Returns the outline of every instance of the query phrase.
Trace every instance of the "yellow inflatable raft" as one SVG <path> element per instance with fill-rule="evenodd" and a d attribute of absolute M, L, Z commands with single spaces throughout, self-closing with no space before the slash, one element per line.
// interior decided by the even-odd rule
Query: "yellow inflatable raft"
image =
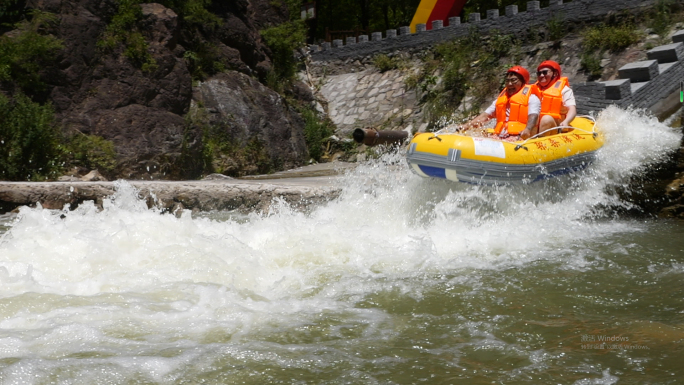
<path fill-rule="evenodd" d="M 408 146 L 406 157 L 411 169 L 420 176 L 440 178 L 462 182 L 480 184 L 528 183 L 582 169 L 591 163 L 595 159 L 596 151 L 603 146 L 603 137 L 596 129 L 594 120 L 590 117 L 583 116 L 573 119 L 570 132 L 556 133 L 558 129 L 553 129 L 554 135 L 534 137 L 516 142 L 509 142 L 483 137 L 476 137 L 458 133 L 420 133 L 415 135 Z"/>

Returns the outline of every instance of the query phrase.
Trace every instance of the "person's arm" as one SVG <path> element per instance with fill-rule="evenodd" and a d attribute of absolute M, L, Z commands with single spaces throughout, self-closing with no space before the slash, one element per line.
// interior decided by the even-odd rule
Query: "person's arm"
<path fill-rule="evenodd" d="M 560 126 L 569 126 L 573 119 L 576 117 L 577 113 L 576 106 L 572 105 L 573 106 L 568 106 L 568 111 L 565 118 L 560 124 Z"/>
<path fill-rule="evenodd" d="M 570 87 L 566 86 L 562 91 L 563 106 L 567 108 L 567 112 L 564 119 L 560 124 L 560 126 L 569 126 L 572 121 L 577 115 L 576 102 L 574 95 L 574 93 Z"/>
<path fill-rule="evenodd" d="M 461 127 L 461 131 L 466 131 L 474 127 L 480 127 L 490 120 L 495 116 L 496 101 L 494 101 L 486 110 L 475 118 L 470 121 L 462 126 Z"/>
<path fill-rule="evenodd" d="M 541 108 L 541 102 L 539 98 L 535 95 L 531 95 L 528 100 L 528 117 L 526 127 L 520 134 L 521 139 L 527 139 L 532 136 L 538 134 L 538 127 L 539 119 Z"/>
<path fill-rule="evenodd" d="M 527 139 L 532 136 L 533 136 L 537 128 L 539 118 L 539 114 L 531 114 L 529 115 L 528 116 L 528 121 L 525 129 L 520 133 L 520 137 L 523 139 Z"/>
<path fill-rule="evenodd" d="M 462 127 L 462 131 L 466 131 L 470 129 L 475 127 L 475 128 L 479 127 L 483 125 L 490 120 L 491 120 L 492 117 L 485 111 L 464 125 Z"/>

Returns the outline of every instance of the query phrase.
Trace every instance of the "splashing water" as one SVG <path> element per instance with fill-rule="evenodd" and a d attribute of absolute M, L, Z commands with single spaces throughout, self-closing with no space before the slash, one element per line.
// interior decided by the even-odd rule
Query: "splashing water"
<path fill-rule="evenodd" d="M 342 179 L 343 192 L 339 199 L 302 214 L 279 200 L 268 214 L 218 220 L 185 212 L 180 218 L 148 209 L 130 185 L 122 181 L 100 211 L 90 202 L 72 211 L 22 208 L 0 239 L 0 384 L 54 383 L 255 383 L 484 383 L 543 383 L 614 384 L 620 379 L 659 382 L 679 377 L 682 351 L 669 351 L 675 342 L 684 340 L 681 285 L 670 285 L 684 276 L 682 253 L 684 228 L 676 224 L 614 219 L 608 208 L 630 206 L 611 191 L 651 165 L 663 162 L 680 144 L 681 134 L 641 112 L 608 107 L 597 119 L 606 140 L 596 163 L 583 172 L 525 186 L 475 186 L 418 178 L 408 170 L 401 154 L 388 154 L 359 166 Z M 629 347 L 602 349 L 587 348 L 585 343 L 615 334 L 632 337 Z"/>

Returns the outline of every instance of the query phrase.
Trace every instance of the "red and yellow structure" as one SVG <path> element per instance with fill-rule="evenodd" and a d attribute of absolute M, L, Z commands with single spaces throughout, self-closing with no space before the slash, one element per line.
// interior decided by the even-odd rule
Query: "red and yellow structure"
<path fill-rule="evenodd" d="M 444 26 L 448 26 L 448 18 L 451 17 L 458 16 L 466 3 L 466 0 L 421 0 L 417 10 L 411 22 L 410 27 L 412 33 L 416 33 L 416 24 L 426 24 L 426 29 L 428 30 L 432 29 L 432 20 L 444 20 Z"/>

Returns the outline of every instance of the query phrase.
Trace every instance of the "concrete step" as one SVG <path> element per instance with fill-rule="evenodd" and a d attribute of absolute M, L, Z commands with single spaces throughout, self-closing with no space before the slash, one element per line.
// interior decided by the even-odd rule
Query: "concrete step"
<path fill-rule="evenodd" d="M 658 66 L 659 70 L 659 74 L 662 74 L 672 66 L 677 64 L 677 62 L 671 62 L 673 63 L 669 63 L 659 64 Z"/>
<path fill-rule="evenodd" d="M 672 41 L 676 43 L 677 42 L 684 42 L 684 30 L 680 30 L 676 32 L 675 33 L 672 37 Z"/>
<path fill-rule="evenodd" d="M 639 82 L 635 83 L 631 83 L 631 91 L 633 94 L 637 92 L 640 88 L 644 87 L 648 82 Z"/>
<path fill-rule="evenodd" d="M 652 49 L 647 51 L 647 56 L 649 60 L 656 60 L 660 63 L 670 63 L 679 61 L 680 59 L 684 58 L 684 43 L 680 42 L 670 44 L 656 47 Z"/>
<path fill-rule="evenodd" d="M 628 79 L 617 79 L 619 80 L 606 81 L 602 82 L 605 86 L 605 98 L 611 100 L 620 100 L 627 97 L 631 95 L 631 81 Z"/>
<path fill-rule="evenodd" d="M 657 60 L 647 60 L 627 64 L 618 69 L 618 74 L 621 79 L 630 79 L 632 83 L 645 82 L 653 79 L 658 76 L 659 72 L 658 64 Z"/>

